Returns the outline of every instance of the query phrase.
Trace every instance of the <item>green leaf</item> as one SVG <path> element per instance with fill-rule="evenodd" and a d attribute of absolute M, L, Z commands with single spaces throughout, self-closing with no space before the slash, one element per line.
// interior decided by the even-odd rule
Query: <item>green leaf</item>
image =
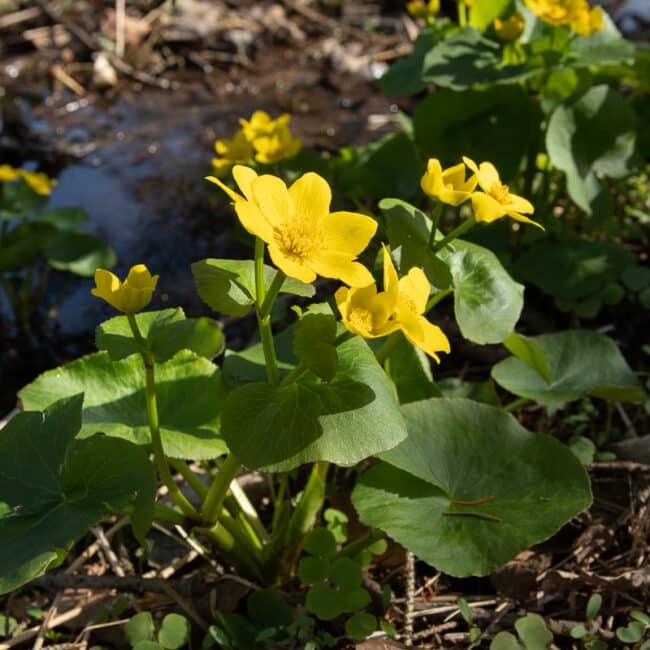
<path fill-rule="evenodd" d="M 151 613 L 145 611 L 137 614 L 126 623 L 124 630 L 128 642 L 132 647 L 142 641 L 148 640 L 152 640 L 155 631 L 153 619 Z"/>
<path fill-rule="evenodd" d="M 267 628 L 284 626 L 292 624 L 293 618 L 293 610 L 282 595 L 276 589 L 261 589 L 251 593 L 247 600 L 247 611 L 250 619 L 260 628 Z"/>
<path fill-rule="evenodd" d="M 168 650 L 177 650 L 188 642 L 190 631 L 190 625 L 188 619 L 181 615 L 174 613 L 170 613 L 164 617 L 158 635 L 158 640 L 161 645 Z"/>
<path fill-rule="evenodd" d="M 569 447 L 583 465 L 593 463 L 596 451 L 596 446 L 593 441 L 583 436 L 573 436 L 569 442 Z"/>
<path fill-rule="evenodd" d="M 206 259 L 192 264 L 192 270 L 195 280 L 197 291 L 204 302 L 214 310 L 232 316 L 243 316 L 248 314 L 255 301 L 256 294 L 254 264 L 254 260 Z M 306 297 L 311 297 L 315 294 L 313 286 L 288 277 L 284 282 L 280 292 Z M 265 284 L 268 290 L 277 272 L 274 268 L 264 265 Z"/>
<path fill-rule="evenodd" d="M 588 330 L 574 330 L 534 337 L 528 340 L 533 342 L 545 358 L 551 381 L 547 381 L 540 373 L 525 360 L 513 357 L 501 361 L 492 368 L 492 377 L 500 385 L 513 394 L 543 403 L 556 403 L 574 400 L 586 395 L 621 401 L 643 401 L 644 394 L 635 375 L 627 364 L 615 343 L 604 335 Z"/>
<path fill-rule="evenodd" d="M 23 222 L 14 228 L 3 238 L 2 247 L 2 254 L 0 258 L 0 272 L 21 270 L 36 262 L 45 250 L 50 239 L 55 235 L 56 231 L 50 224 L 40 223 Z"/>
<path fill-rule="evenodd" d="M 551 536 L 565 522 L 588 506 L 591 500 L 587 475 L 575 457 L 564 445 L 547 436 L 528 432 L 511 416 L 498 409 L 469 400 L 439 398 L 405 405 L 402 409 L 407 421 L 408 437 L 394 449 L 379 455 L 385 462 L 372 468 L 361 477 L 352 495 L 352 500 L 363 524 L 381 529 L 425 561 L 448 574 L 456 576 L 486 575 L 512 558 L 520 551 Z M 469 512 L 469 515 L 451 515 L 450 512 Z"/>
<path fill-rule="evenodd" d="M 553 635 L 547 627 L 543 617 L 534 613 L 528 613 L 527 615 L 519 619 L 515 623 L 515 628 L 527 650 L 545 650 L 549 647 L 553 640 Z"/>
<path fill-rule="evenodd" d="M 49 241 L 45 252 L 49 265 L 56 269 L 70 272 L 83 277 L 93 277 L 96 269 L 101 268 L 107 269 L 113 267 L 117 260 L 115 253 L 102 239 L 86 233 L 69 231 L 60 232 Z"/>
<path fill-rule="evenodd" d="M 552 383 L 552 377 L 543 352 L 534 340 L 514 332 L 503 341 L 504 346 L 515 356 L 525 362 L 538 372 L 548 383 Z"/>
<path fill-rule="evenodd" d="M 353 338 L 338 346 L 338 370 L 335 378 L 326 385 L 305 377 L 287 385 L 249 384 L 236 389 L 227 396 L 222 415 L 222 433 L 230 448 L 246 466 L 267 471 L 286 471 L 305 463 L 323 460 L 348 466 L 393 446 L 406 436 L 402 418 L 390 383 L 367 344 L 359 338 Z"/>
<path fill-rule="evenodd" d="M 567 173 L 567 189 L 572 200 L 589 214 L 598 213 L 603 190 L 598 175 L 620 178 L 627 176 L 633 169 L 636 137 L 636 123 L 634 113 L 621 95 L 607 85 L 599 85 L 591 88 L 572 104 L 562 104 L 551 115 L 546 136 L 546 145 L 552 164 Z"/>
<path fill-rule="evenodd" d="M 133 645 L 133 650 L 163 650 L 163 646 L 153 641 L 149 640 L 145 640 L 138 642 L 134 647 Z"/>
<path fill-rule="evenodd" d="M 588 632 L 587 628 L 582 624 L 578 624 L 571 628 L 570 632 L 570 636 L 575 639 L 581 639 L 586 636 L 587 636 Z"/>
<path fill-rule="evenodd" d="M 0 613 L 0 638 L 8 637 L 11 635 L 18 625 L 16 619 L 12 617 L 8 617 Z"/>
<path fill-rule="evenodd" d="M 306 540 L 304 546 L 305 553 L 306 552 L 319 557 L 330 558 L 336 553 L 336 540 L 332 532 L 325 528 L 319 527 L 312 530 Z"/>
<path fill-rule="evenodd" d="M 346 635 L 352 639 L 357 640 L 361 640 L 367 637 L 377 629 L 377 619 L 371 614 L 364 612 L 358 612 L 348 619 L 345 623 L 345 627 Z"/>
<path fill-rule="evenodd" d="M 636 265 L 631 265 L 625 269 L 621 275 L 621 279 L 623 283 L 629 290 L 638 292 L 650 285 L 650 269 Z"/>
<path fill-rule="evenodd" d="M 437 385 L 442 396 L 446 397 L 467 398 L 495 406 L 500 406 L 500 400 L 497 394 L 494 383 L 491 379 L 484 382 L 474 382 L 466 381 L 456 377 L 452 377 L 438 381 Z"/>
<path fill-rule="evenodd" d="M 512 0 L 475 0 L 469 9 L 469 25 L 482 32 L 491 26 L 495 18 L 501 17 L 512 4 Z"/>
<path fill-rule="evenodd" d="M 74 439 L 80 427 L 82 396 L 77 395 L 66 400 L 59 401 L 43 413 L 27 411 L 14 417 L 2 431 L 0 438 L 0 502 L 8 505 L 10 510 L 0 513 L 0 536 L 3 552 L 0 556 L 0 594 L 13 590 L 45 572 L 49 565 L 57 561 L 88 528 L 111 511 L 120 511 L 135 499 L 134 531 L 142 538 L 151 523 L 156 483 L 153 467 L 144 451 L 123 440 L 95 436 L 82 440 Z"/>
<path fill-rule="evenodd" d="M 626 62 L 634 62 L 636 48 L 634 44 L 621 37 L 616 31 L 601 30 L 588 36 L 578 36 L 571 40 L 568 65 L 577 66 L 606 66 L 620 64 Z"/>
<path fill-rule="evenodd" d="M 616 629 L 616 635 L 619 640 L 625 643 L 636 643 L 642 639 L 645 630 L 645 626 L 643 623 L 636 621 L 632 621 L 625 627 L 620 627 Z"/>
<path fill-rule="evenodd" d="M 335 342 L 337 331 L 337 321 L 332 315 L 322 314 L 306 314 L 295 325 L 293 347 L 296 356 L 305 366 L 323 380 L 328 381 L 332 380 L 336 374 L 338 360 Z"/>
<path fill-rule="evenodd" d="M 361 586 L 362 576 L 361 566 L 353 560 L 347 557 L 342 557 L 337 559 L 332 563 L 329 577 L 337 586 L 345 590 L 352 590 Z"/>
<path fill-rule="evenodd" d="M 433 381 L 429 358 L 423 351 L 409 343 L 406 339 L 402 339 L 390 355 L 390 368 L 391 378 L 395 385 L 400 403 L 403 404 L 440 395 L 440 391 Z"/>
<path fill-rule="evenodd" d="M 86 211 L 80 208 L 72 207 L 61 207 L 57 208 L 53 208 L 40 212 L 37 217 L 37 221 L 51 224 L 61 230 L 77 230 L 79 226 L 87 221 L 89 217 Z"/>
<path fill-rule="evenodd" d="M 344 543 L 348 537 L 347 525 L 349 521 L 348 516 L 342 511 L 332 508 L 326 508 L 322 516 L 327 523 L 327 528 L 334 536 L 337 542 Z"/>
<path fill-rule="evenodd" d="M 461 30 L 447 37 L 426 53 L 422 66 L 423 73 L 422 78 L 425 82 L 446 88 L 461 90 L 477 85 L 506 83 L 513 84 L 518 81 L 534 75 L 536 71 L 524 65 L 504 65 L 501 47 L 498 43 L 486 38 L 478 31 L 470 27 Z M 494 6 L 494 0 L 490 2 Z"/>
<path fill-rule="evenodd" d="M 512 279 L 493 252 L 479 245 L 456 239 L 452 245 L 439 253 L 441 257 L 450 267 L 453 282 L 455 315 L 461 332 L 465 338 L 480 344 L 497 343 L 504 341 L 513 331 L 523 308 L 523 295 L 524 287 Z"/>
<path fill-rule="evenodd" d="M 458 598 L 458 606 L 462 616 L 465 621 L 468 625 L 472 625 L 473 621 L 473 614 L 471 609 L 465 599 L 461 597 L 462 598 Z"/>
<path fill-rule="evenodd" d="M 80 437 L 85 437 L 101 430 L 107 435 L 123 438 L 139 445 L 150 445 L 145 395 L 145 375 L 142 361 L 137 355 L 114 363 L 105 351 L 83 357 L 57 369 L 46 372 L 20 391 L 20 397 L 26 409 L 43 409 L 59 399 L 82 392 L 87 395 L 83 406 Z M 156 387 L 161 435 L 165 453 L 172 458 L 197 459 L 215 458 L 227 449 L 219 434 L 219 415 L 226 391 L 219 368 L 210 362 L 188 351 L 181 351 L 170 361 L 156 366 Z"/>
<path fill-rule="evenodd" d="M 398 257 L 398 268 L 401 274 L 405 275 L 412 267 L 422 268 L 433 286 L 440 290 L 447 289 L 451 284 L 451 276 L 448 265 L 432 254 L 429 242 L 431 229 L 431 220 L 421 211 L 407 202 L 393 198 L 385 198 L 380 201 L 379 206 L 385 219 L 387 232 L 391 250 Z"/>
<path fill-rule="evenodd" d="M 632 610 L 629 614 L 630 618 L 631 618 L 642 623 L 646 626 L 650 626 L 650 615 L 638 610 Z M 598 593 L 594 595 L 599 595 Z"/>
<path fill-rule="evenodd" d="M 588 623 L 595 619 L 599 612 L 602 604 L 602 596 L 598 593 L 593 593 L 589 598 L 587 603 L 585 615 Z M 648 624 L 650 624 L 650 617 L 648 620 Z"/>
<path fill-rule="evenodd" d="M 307 593 L 305 605 L 307 609 L 323 620 L 330 620 L 335 618 L 341 614 L 344 610 L 340 592 L 322 583 L 311 587 Z"/>
<path fill-rule="evenodd" d="M 517 86 L 494 86 L 481 90 L 467 90 L 459 92 L 446 88 L 438 90 L 417 104 L 413 118 L 416 144 L 423 158 L 439 158 L 444 167 L 459 163 L 463 156 L 468 156 L 477 162 L 490 161 L 497 167 L 504 182 L 508 182 L 519 173 L 520 164 L 526 155 L 530 139 L 537 136 L 540 116 L 537 109 L 523 89 Z"/>
<path fill-rule="evenodd" d="M 524 650 L 523 646 L 519 642 L 515 636 L 509 632 L 502 631 L 495 636 L 490 645 L 490 650 Z"/>
<path fill-rule="evenodd" d="M 330 568 L 330 561 L 324 558 L 312 557 L 302 557 L 298 565 L 297 574 L 301 582 L 308 585 L 311 585 L 326 581 L 329 576 Z"/>
<path fill-rule="evenodd" d="M 371 599 L 369 594 L 362 586 L 355 589 L 338 592 L 340 597 L 340 606 L 344 612 L 352 613 L 363 609 L 371 603 Z"/>

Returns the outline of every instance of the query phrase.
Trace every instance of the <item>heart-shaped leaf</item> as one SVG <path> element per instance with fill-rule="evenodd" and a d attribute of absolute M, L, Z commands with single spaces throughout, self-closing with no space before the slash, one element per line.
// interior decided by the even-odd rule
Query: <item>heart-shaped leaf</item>
<path fill-rule="evenodd" d="M 438 569 L 455 576 L 486 575 L 532 544 L 542 541 L 558 530 L 560 526 L 589 505 L 591 501 L 588 478 L 580 463 L 566 447 L 551 437 L 528 432 L 511 416 L 496 408 L 469 400 L 439 398 L 404 405 L 402 409 L 407 421 L 408 437 L 395 448 L 379 455 L 385 462 L 373 467 L 361 477 L 352 495 L 353 502 L 364 524 L 383 529 L 398 542 Z"/>
<path fill-rule="evenodd" d="M 305 377 L 291 384 L 275 386 L 258 383 L 245 385 L 229 393 L 222 414 L 222 432 L 230 448 L 248 467 L 270 471 L 286 471 L 305 463 L 324 460 L 343 465 L 351 465 L 398 444 L 406 434 L 403 421 L 391 385 L 366 343 L 359 338 L 353 338 L 338 346 L 338 367 L 336 377 L 326 384 Z"/>
<path fill-rule="evenodd" d="M 78 395 L 54 404 L 45 413 L 27 412 L 18 415 L 9 422 L 0 434 L 0 502 L 9 508 L 0 508 L 0 541 L 3 551 L 0 555 L 0 593 L 7 593 L 43 573 L 51 563 L 57 561 L 88 528 L 111 511 L 119 511 L 135 499 L 134 529 L 141 538 L 151 523 L 155 491 L 155 473 L 147 454 L 140 448 L 124 440 L 97 436 L 75 441 L 81 422 L 82 395 Z"/>
<path fill-rule="evenodd" d="M 235 316 L 243 316 L 248 313 L 255 302 L 256 293 L 255 286 L 255 272 L 253 260 L 207 259 L 192 264 L 192 270 L 195 280 L 197 291 L 204 302 L 217 312 Z M 288 277 L 284 282 L 280 292 L 306 297 L 311 297 L 315 294 L 313 286 Z M 270 286 L 277 272 L 274 268 L 265 265 L 264 272 L 266 288 Z"/>
<path fill-rule="evenodd" d="M 501 361 L 492 368 L 492 376 L 495 381 L 513 394 L 543 403 L 555 403 L 576 400 L 586 395 L 620 401 L 643 401 L 644 393 L 634 372 L 630 369 L 615 343 L 604 335 L 588 330 L 574 330 L 528 338 L 528 344 L 536 346 L 537 358 L 532 360 L 525 349 L 511 348 L 512 352 L 517 355 Z M 548 374 L 539 370 L 540 354 L 544 361 Z"/>
<path fill-rule="evenodd" d="M 59 399 L 85 391 L 80 437 L 85 437 L 98 431 L 142 445 L 150 444 L 145 395 L 145 374 L 142 360 L 135 355 L 118 362 L 113 362 L 105 351 L 83 357 L 62 367 L 46 372 L 20 391 L 19 395 L 26 409 L 43 409 Z M 165 453 L 173 458 L 196 459 L 215 458 L 227 449 L 219 435 L 219 415 L 226 391 L 219 368 L 207 360 L 187 351 L 181 351 L 168 362 L 155 366 L 156 389 L 162 441 Z"/>

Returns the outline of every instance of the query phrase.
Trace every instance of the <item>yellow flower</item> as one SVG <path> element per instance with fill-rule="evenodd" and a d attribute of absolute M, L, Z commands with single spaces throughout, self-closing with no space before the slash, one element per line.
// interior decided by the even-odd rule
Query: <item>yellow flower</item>
<path fill-rule="evenodd" d="M 0 181 L 4 182 L 8 182 L 16 180 L 20 177 L 22 171 L 11 166 L 3 163 L 0 167 Z"/>
<path fill-rule="evenodd" d="M 525 0 L 526 4 L 530 10 L 543 20 L 555 25 L 568 25 L 578 34 L 587 36 L 596 31 L 603 29 L 603 10 L 599 7 L 590 8 L 588 0 Z"/>
<path fill-rule="evenodd" d="M 21 170 L 21 176 L 25 182 L 36 194 L 43 195 L 49 195 L 51 190 L 58 182 L 57 180 L 49 178 L 45 173 L 39 172 L 33 172 Z"/>
<path fill-rule="evenodd" d="M 422 0 L 414 0 L 410 2 L 407 2 L 406 8 L 408 13 L 413 17 L 425 20 L 429 20 L 433 19 L 440 9 L 440 4 L 439 0 L 430 0 L 426 3 Z"/>
<path fill-rule="evenodd" d="M 96 287 L 91 290 L 91 294 L 104 300 L 118 310 L 128 314 L 139 311 L 149 304 L 158 281 L 159 275 L 152 276 L 146 266 L 141 264 L 132 267 L 123 283 L 112 273 L 103 269 L 97 269 L 94 276 Z"/>
<path fill-rule="evenodd" d="M 45 173 L 39 172 L 35 172 L 19 169 L 3 163 L 0 167 L 0 181 L 8 182 L 17 180 L 22 178 L 27 185 L 36 193 L 40 195 L 49 195 L 51 190 L 57 183 L 57 181 L 48 177 Z"/>
<path fill-rule="evenodd" d="M 242 225 L 250 233 L 262 239 L 267 245 L 272 262 L 288 276 L 308 283 L 314 281 L 318 275 L 341 280 L 352 287 L 363 287 L 373 283 L 372 275 L 356 258 L 367 246 L 377 229 L 377 222 L 364 214 L 342 211 L 330 213 L 331 191 L 327 181 L 315 173 L 309 172 L 301 176 L 288 188 L 280 178 L 272 175 L 259 175 L 249 167 L 238 165 L 233 168 L 233 176 L 243 196 L 232 190 L 216 177 L 206 177 L 225 191 L 233 201 L 235 210 Z"/>
<path fill-rule="evenodd" d="M 478 182 L 475 174 L 466 180 L 465 175 L 466 171 L 465 164 L 460 163 L 443 171 L 439 159 L 429 159 L 426 171 L 421 180 L 421 188 L 427 194 L 445 203 L 456 206 L 470 198 Z"/>
<path fill-rule="evenodd" d="M 574 31 L 580 35 L 584 36 L 588 36 L 595 32 L 603 29 L 603 10 L 599 7 L 594 7 L 590 9 L 586 6 L 583 11 L 572 21 L 571 26 Z"/>
<path fill-rule="evenodd" d="M 494 28 L 498 38 L 502 41 L 507 42 L 517 40 L 521 35 L 524 29 L 525 24 L 522 16 L 518 11 L 502 22 L 498 17 L 494 21 Z"/>
<path fill-rule="evenodd" d="M 223 177 L 227 175 L 235 164 L 242 163 L 247 163 L 253 160 L 254 151 L 251 144 L 247 138 L 243 129 L 239 129 L 234 135 L 232 139 L 222 139 L 216 141 L 214 146 L 216 153 L 221 157 L 213 158 L 212 162 L 214 173 L 219 177 Z"/>
<path fill-rule="evenodd" d="M 239 119 L 244 135 L 255 151 L 255 161 L 265 164 L 272 164 L 281 160 L 290 158 L 297 154 L 301 147 L 301 142 L 298 138 L 294 138 L 289 129 L 290 115 L 284 114 L 274 120 L 264 111 L 256 111 L 249 120 Z"/>
<path fill-rule="evenodd" d="M 507 215 L 516 220 L 532 224 L 544 230 L 543 226 L 527 217 L 523 213 L 534 213 L 534 208 L 528 200 L 515 194 L 511 194 L 507 185 L 502 184 L 497 170 L 490 162 L 482 162 L 479 167 L 471 158 L 463 157 L 464 163 L 477 175 L 479 187 L 484 191 L 472 193 L 472 205 L 474 213 L 474 217 L 477 222 L 483 221 L 489 223 Z"/>
<path fill-rule="evenodd" d="M 404 278 L 399 279 L 388 250 L 384 246 L 384 292 L 377 292 L 376 284 L 367 287 L 350 289 L 342 288 L 336 292 L 335 297 L 343 322 L 347 329 L 366 338 L 375 338 L 385 336 L 400 329 L 409 341 L 439 362 L 438 352 L 450 352 L 449 341 L 441 329 L 428 321 L 424 315 L 430 292 L 430 285 L 423 270 L 413 267 Z"/>

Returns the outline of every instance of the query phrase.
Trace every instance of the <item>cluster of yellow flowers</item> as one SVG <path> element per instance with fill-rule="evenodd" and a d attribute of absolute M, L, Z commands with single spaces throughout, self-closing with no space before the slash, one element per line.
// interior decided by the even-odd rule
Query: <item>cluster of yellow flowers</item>
<path fill-rule="evenodd" d="M 524 198 L 511 193 L 508 186 L 502 183 L 498 172 L 491 162 L 483 162 L 478 165 L 468 157 L 463 157 L 463 162 L 443 170 L 439 159 L 429 159 L 426 171 L 421 180 L 421 187 L 426 194 L 444 203 L 457 206 L 471 199 L 475 221 L 490 223 L 500 218 L 508 216 L 518 221 L 529 223 L 544 229 L 540 224 L 525 216 L 534 212 L 532 204 Z M 466 179 L 467 168 L 474 173 Z M 478 184 L 480 191 L 475 190 Z"/>
<path fill-rule="evenodd" d="M 590 7 L 588 0 L 525 0 L 527 7 L 542 20 L 557 26 L 567 25 L 577 33 L 581 35 L 586 36 L 603 29 L 603 10 L 599 7 Z"/>
<path fill-rule="evenodd" d="M 383 247 L 383 290 L 379 291 L 371 272 L 356 259 L 366 249 L 377 230 L 377 222 L 366 214 L 344 211 L 330 212 L 331 190 L 326 180 L 314 172 L 305 173 L 288 187 L 281 178 L 268 174 L 259 175 L 252 167 L 236 164 L 231 172 L 240 192 L 233 190 L 215 175 L 206 178 L 221 188 L 232 200 L 236 214 L 246 230 L 266 243 L 272 262 L 287 276 L 310 284 L 318 276 L 340 280 L 347 285 L 336 292 L 335 298 L 343 323 L 349 331 L 366 338 L 384 337 L 399 330 L 412 343 L 439 362 L 438 352 L 450 352 L 449 341 L 441 329 L 425 318 L 431 289 L 429 281 L 421 268 L 411 268 L 404 277 L 399 278 L 388 249 Z M 533 213 L 533 206 L 525 199 L 510 192 L 507 185 L 502 184 L 496 168 L 489 162 L 476 163 L 465 156 L 463 162 L 443 170 L 439 159 L 430 159 L 421 181 L 424 192 L 444 203 L 455 206 L 471 199 L 475 221 L 491 222 L 506 216 L 542 227 L 524 215 Z M 159 276 L 152 276 L 144 264 L 132 267 L 124 283 L 107 270 L 97 269 L 92 293 L 126 314 L 140 310 L 150 302 Z"/>
<path fill-rule="evenodd" d="M 215 175 L 222 178 L 228 174 L 235 164 L 249 164 L 254 161 L 264 164 L 272 164 L 284 159 L 290 158 L 297 154 L 301 147 L 301 141 L 292 135 L 289 128 L 290 115 L 284 114 L 274 120 L 264 111 L 255 111 L 249 120 L 240 119 L 241 128 L 235 133 L 231 139 L 221 139 L 216 141 L 214 146 L 218 157 L 212 159 L 212 164 Z"/>
<path fill-rule="evenodd" d="M 12 167 L 6 164 L 0 164 L 0 182 L 11 182 L 21 179 L 36 193 L 40 195 L 49 195 L 51 190 L 57 183 L 56 179 L 52 179 L 42 172 L 35 172 Z"/>

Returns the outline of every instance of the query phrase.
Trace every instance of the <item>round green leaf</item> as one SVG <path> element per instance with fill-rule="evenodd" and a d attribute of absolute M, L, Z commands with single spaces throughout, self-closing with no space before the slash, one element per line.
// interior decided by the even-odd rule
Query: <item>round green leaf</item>
<path fill-rule="evenodd" d="M 55 235 L 56 231 L 50 224 L 40 223 L 23 222 L 11 230 L 3 237 L 2 248 L 2 254 L 0 258 L 0 272 L 21 270 L 25 268 L 36 261 L 42 255 L 50 240 Z"/>
<path fill-rule="evenodd" d="M 137 614 L 126 623 L 124 630 L 127 640 L 132 647 L 142 641 L 148 641 L 152 640 L 155 629 L 153 619 L 151 613 L 145 611 Z"/>
<path fill-rule="evenodd" d="M 37 221 L 49 223 L 61 230 L 76 230 L 82 224 L 88 220 L 88 215 L 86 211 L 80 208 L 70 207 L 60 207 L 46 210 L 38 214 Z"/>
<path fill-rule="evenodd" d="M 371 603 L 371 598 L 368 592 L 364 588 L 358 587 L 358 588 L 339 592 L 339 596 L 341 601 L 341 606 L 344 612 L 352 613 L 365 608 Z"/>
<path fill-rule="evenodd" d="M 519 642 L 515 636 L 509 632 L 502 631 L 495 636 L 490 645 L 490 650 L 524 650 L 523 646 Z"/>
<path fill-rule="evenodd" d="M 578 624 L 571 628 L 570 632 L 570 636 L 575 639 L 581 639 L 588 634 L 587 628 L 582 624 Z"/>
<path fill-rule="evenodd" d="M 61 231 L 50 241 L 45 252 L 49 265 L 56 269 L 67 271 L 83 277 L 92 277 L 98 267 L 106 269 L 113 267 L 117 260 L 115 253 L 103 240 L 90 234 L 71 231 Z"/>
<path fill-rule="evenodd" d="M 190 630 L 190 624 L 187 618 L 181 615 L 174 613 L 170 613 L 164 617 L 158 633 L 158 641 L 166 650 L 176 650 L 186 644 L 189 638 Z"/>
<path fill-rule="evenodd" d="M 345 624 L 345 630 L 348 637 L 355 640 L 361 640 L 367 637 L 377 629 L 377 619 L 371 614 L 364 612 L 358 612 L 348 619 Z"/>
<path fill-rule="evenodd" d="M 330 576 L 330 561 L 324 558 L 314 557 L 304 557 L 299 562 L 297 570 L 297 574 L 301 582 L 305 584 L 314 584 L 325 581 Z"/>
<path fill-rule="evenodd" d="M 321 583 L 311 587 L 307 593 L 306 600 L 306 608 L 317 616 L 323 620 L 330 620 L 335 618 L 340 615 L 343 611 L 340 593 L 328 586 Z"/>
<path fill-rule="evenodd" d="M 588 478 L 580 463 L 564 445 L 547 436 L 528 432 L 511 416 L 496 408 L 468 400 L 439 398 L 405 405 L 402 409 L 407 420 L 408 436 L 397 448 L 379 455 L 386 462 L 373 467 L 360 478 L 351 498 L 362 521 L 367 525 L 382 529 L 401 544 L 438 569 L 455 576 L 486 575 L 509 560 L 522 550 L 551 536 L 564 523 L 588 506 L 591 500 Z"/>
<path fill-rule="evenodd" d="M 639 292 L 650 284 L 650 269 L 636 265 L 633 265 L 626 268 L 621 275 L 621 279 L 623 283 L 629 290 Z"/>
<path fill-rule="evenodd" d="M 347 590 L 352 590 L 357 588 L 361 585 L 362 577 L 361 567 L 358 563 L 347 557 L 342 557 L 337 559 L 332 563 L 330 571 L 330 578 L 337 586 Z"/>
<path fill-rule="evenodd" d="M 644 399 L 644 394 L 635 375 L 627 364 L 615 343 L 604 335 L 588 330 L 574 330 L 534 337 L 528 340 L 534 342 L 543 355 L 550 374 L 549 382 L 524 358 L 511 357 L 500 362 L 492 368 L 492 376 L 495 381 L 513 394 L 543 403 L 553 403 L 571 401 L 586 395 L 622 401 L 640 401 Z"/>
<path fill-rule="evenodd" d="M 285 471 L 306 463 L 323 460 L 343 465 L 351 465 L 397 444 L 407 434 L 391 385 L 367 344 L 359 338 L 353 338 L 338 346 L 338 370 L 335 378 L 328 383 L 320 383 L 307 377 L 286 385 L 250 384 L 236 389 L 229 394 L 222 413 L 222 433 L 229 447 L 247 467 L 269 471 Z"/>
<path fill-rule="evenodd" d="M 133 645 L 133 650 L 163 650 L 163 646 L 153 641 L 148 640 L 144 640 L 139 642 L 134 646 Z"/>
<path fill-rule="evenodd" d="M 546 136 L 546 145 L 552 164 L 567 173 L 567 187 L 570 197 L 585 211 L 592 213 L 596 207 L 602 190 L 598 177 L 599 173 L 616 178 L 624 177 L 632 171 L 636 137 L 636 126 L 634 113 L 623 97 L 615 90 L 606 85 L 593 86 L 572 104 L 561 104 L 551 115 Z"/>
<path fill-rule="evenodd" d="M 523 308 L 523 286 L 513 280 L 493 252 L 479 245 L 457 239 L 451 246 L 440 252 L 440 256 L 450 267 L 454 289 L 454 299 L 455 315 L 461 332 L 465 338 L 480 344 L 499 343 L 508 337 L 514 329 Z"/>
<path fill-rule="evenodd" d="M 313 555 L 327 558 L 331 558 L 336 552 L 336 540 L 332 532 L 326 528 L 318 527 L 311 531 L 304 544 L 304 550 Z"/>
<path fill-rule="evenodd" d="M 140 445 L 151 444 L 146 410 L 144 369 L 141 359 L 135 355 L 118 362 L 113 362 L 105 351 L 83 357 L 62 367 L 46 372 L 20 391 L 20 397 L 26 409 L 42 409 L 58 399 L 82 392 L 86 395 L 83 407 L 80 437 L 85 437 L 99 430 L 110 436 L 120 437 Z M 207 360 L 187 351 L 181 351 L 171 360 L 155 367 L 157 398 L 162 442 L 166 454 L 175 458 L 198 459 L 214 458 L 225 451 L 226 447 L 219 435 L 219 416 L 226 389 L 222 382 L 220 369 Z"/>
<path fill-rule="evenodd" d="M 8 505 L 10 509 L 0 513 L 0 537 L 3 551 L 0 555 L 0 593 L 9 592 L 41 574 L 51 565 L 58 562 L 71 546 L 88 528 L 111 511 L 119 511 L 134 500 L 133 528 L 141 539 L 152 520 L 156 480 L 152 464 L 143 450 L 126 441 L 97 435 L 83 440 L 75 439 L 81 423 L 81 394 L 52 405 L 45 413 L 25 412 L 12 419 L 3 430 L 0 439 L 0 502 Z"/>
<path fill-rule="evenodd" d="M 546 650 L 553 641 L 553 635 L 547 627 L 543 617 L 534 613 L 530 613 L 515 622 L 515 628 L 520 638 L 528 650 Z"/>
<path fill-rule="evenodd" d="M 638 621 L 632 621 L 625 627 L 620 627 L 616 629 L 616 637 L 625 643 L 635 643 L 642 640 L 645 629 L 645 625 Z"/>

